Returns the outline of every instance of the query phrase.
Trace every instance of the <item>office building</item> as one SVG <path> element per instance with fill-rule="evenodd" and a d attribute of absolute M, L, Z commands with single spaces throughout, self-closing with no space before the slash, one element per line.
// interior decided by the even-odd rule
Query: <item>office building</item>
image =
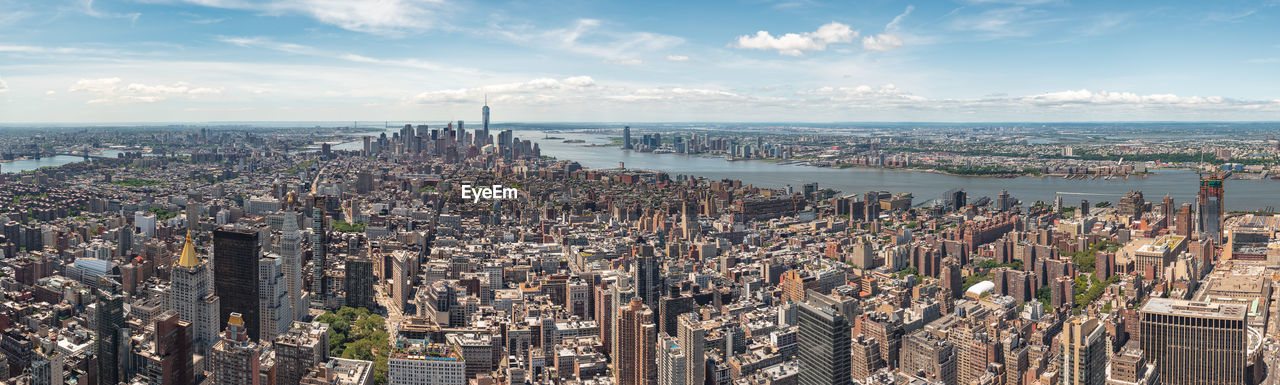
<path fill-rule="evenodd" d="M 1246 385 L 1251 339 L 1246 320 L 1248 309 L 1245 305 L 1215 303 L 1159 298 L 1150 298 L 1141 309 L 1141 348 L 1145 352 L 1147 360 L 1155 363 L 1160 381 L 1166 385 L 1203 384 Z M 1259 344 L 1260 336 L 1254 336 L 1252 344 Z"/>
<path fill-rule="evenodd" d="M 850 355 L 851 339 L 850 321 L 837 308 L 829 306 L 817 306 L 807 303 L 799 303 L 799 331 L 798 342 L 799 346 L 798 359 L 800 370 L 798 385 L 847 385 L 851 383 L 851 359 Z"/>
<path fill-rule="evenodd" d="M 213 345 L 221 339 L 218 335 L 220 320 L 219 312 L 220 298 L 214 294 L 214 283 L 208 262 L 200 259 L 195 250 L 191 234 L 189 232 L 179 258 L 171 273 L 171 287 L 168 292 L 169 308 L 175 310 L 179 318 L 191 322 L 192 345 L 196 355 L 207 357 Z"/>
<path fill-rule="evenodd" d="M 1223 219 L 1225 214 L 1223 201 L 1224 195 L 1223 182 L 1225 178 L 1217 172 L 1201 176 L 1198 197 L 1198 204 L 1199 228 L 1201 232 L 1214 241 L 1215 245 L 1221 245 Z"/>
<path fill-rule="evenodd" d="M 685 371 L 684 378 L 691 384 L 703 384 L 705 377 L 705 332 L 696 313 L 688 313 L 677 316 L 677 341 L 685 356 Z"/>
<path fill-rule="evenodd" d="M 283 275 L 281 259 L 277 254 L 265 254 L 258 262 L 258 283 L 260 326 L 259 341 L 271 341 L 278 335 L 288 330 L 289 326 L 292 322 L 295 314 L 288 306 L 287 284 Z"/>
<path fill-rule="evenodd" d="M 280 335 L 273 340 L 276 352 L 277 383 L 284 384 L 298 383 L 304 375 L 316 365 L 326 362 L 329 357 L 329 345 L 330 333 L 329 325 L 318 322 L 293 322 L 291 326 L 286 333 Z"/>
<path fill-rule="evenodd" d="M 373 262 L 366 258 L 353 256 L 345 260 L 345 282 L 346 306 L 367 309 L 372 311 L 377 309 L 373 292 L 376 279 L 373 270 Z"/>
<path fill-rule="evenodd" d="M 231 312 L 240 314 L 248 335 L 255 339 L 259 336 L 260 325 L 258 263 L 260 256 L 260 244 L 257 231 L 231 228 L 221 228 L 214 231 L 214 254 L 213 254 L 215 293 L 219 298 L 219 313 L 221 319 L 230 319 Z"/>
<path fill-rule="evenodd" d="M 465 373 L 466 367 L 465 359 L 457 349 L 449 345 L 437 344 L 430 344 L 420 341 L 410 341 L 402 340 L 397 342 L 397 347 L 391 352 L 388 362 L 388 372 L 387 376 L 389 385 L 465 385 L 468 381 Z"/>

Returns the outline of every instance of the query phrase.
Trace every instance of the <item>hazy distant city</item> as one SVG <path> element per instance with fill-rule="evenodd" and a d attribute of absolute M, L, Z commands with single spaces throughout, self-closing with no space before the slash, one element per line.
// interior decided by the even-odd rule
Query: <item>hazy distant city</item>
<path fill-rule="evenodd" d="M 861 4 L 815 0 L 675 2 L 458 2 L 451 0 L 82 1 L 0 3 L 0 385 L 1280 385 L 1280 209 L 1280 104 L 1275 2 L 1077 4 L 1063 1 L 975 0 Z"/>

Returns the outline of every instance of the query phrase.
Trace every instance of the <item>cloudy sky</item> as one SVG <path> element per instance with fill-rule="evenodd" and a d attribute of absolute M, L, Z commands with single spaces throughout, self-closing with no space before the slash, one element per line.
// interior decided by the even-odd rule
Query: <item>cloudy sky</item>
<path fill-rule="evenodd" d="M 100 122 L 428 120 L 477 120 L 486 94 L 496 122 L 569 121 L 579 122 L 744 121 L 830 122 L 922 121 L 1280 120 L 1280 1 L 1078 1 L 1056 0 L 852 1 L 791 0 L 675 1 L 240 0 L 0 0 L 0 122 Z"/>

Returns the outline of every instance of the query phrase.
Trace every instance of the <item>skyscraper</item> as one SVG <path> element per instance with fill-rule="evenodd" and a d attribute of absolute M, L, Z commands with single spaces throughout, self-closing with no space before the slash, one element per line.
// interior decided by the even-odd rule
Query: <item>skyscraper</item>
<path fill-rule="evenodd" d="M 623 149 L 633 149 L 631 137 L 631 131 L 629 126 L 624 126 L 623 133 Z"/>
<path fill-rule="evenodd" d="M 195 374 L 193 366 L 192 332 L 192 323 L 181 319 L 176 312 L 170 311 L 158 316 L 155 322 L 155 352 L 161 363 L 161 384 L 166 385 L 182 385 L 195 383 Z"/>
<path fill-rule="evenodd" d="M 219 385 L 260 385 L 259 374 L 261 347 L 249 339 L 242 314 L 236 313 L 231 313 L 226 322 L 227 326 L 222 336 L 222 340 L 212 348 L 210 368 L 213 374 L 214 384 Z"/>
<path fill-rule="evenodd" d="M 279 252 L 282 258 L 282 265 L 290 309 L 294 312 L 293 320 L 301 320 L 305 318 L 309 309 L 309 298 L 305 295 L 303 273 L 302 244 L 302 233 L 298 228 L 296 213 L 287 210 L 284 215 L 282 231 L 279 243 Z"/>
<path fill-rule="evenodd" d="M 373 287 L 376 279 L 373 272 L 373 262 L 363 257 L 352 256 L 346 259 L 345 264 L 345 280 L 346 306 L 355 307 L 362 307 L 372 311 L 376 309 L 376 304 L 373 298 Z"/>
<path fill-rule="evenodd" d="M 118 293 L 118 284 L 106 277 L 100 277 L 96 303 L 95 315 L 96 327 L 95 331 L 97 340 L 96 344 L 97 364 L 99 384 L 116 384 L 124 379 L 121 368 L 122 348 L 129 329 L 125 327 L 123 312 L 123 305 L 124 297 Z"/>
<path fill-rule="evenodd" d="M 221 228 L 214 231 L 214 259 L 215 293 L 219 298 L 219 314 L 222 319 L 229 319 L 232 313 L 239 313 L 249 336 L 256 339 L 259 335 L 260 314 L 259 305 L 259 279 L 258 264 L 260 253 L 260 245 L 257 231 L 231 228 Z"/>
<path fill-rule="evenodd" d="M 1103 385 L 1106 379 L 1105 370 L 1107 357 L 1106 352 L 1106 340 L 1103 326 L 1096 317 L 1085 316 L 1077 316 L 1069 321 L 1060 334 L 1060 340 L 1063 351 L 1062 356 L 1062 372 L 1064 385 Z"/>
<path fill-rule="evenodd" d="M 287 331 L 294 318 L 294 312 L 288 308 L 288 296 L 286 292 L 286 284 L 282 270 L 281 258 L 274 254 L 265 254 L 258 262 L 258 290 L 259 296 L 258 300 L 260 316 L 260 333 L 258 337 L 260 341 L 271 341 L 279 334 Z"/>
<path fill-rule="evenodd" d="M 799 346 L 798 359 L 800 369 L 798 384 L 803 385 L 846 385 L 851 383 L 851 359 L 850 355 L 851 341 L 849 320 L 834 307 L 828 306 L 817 306 L 807 303 L 799 303 L 799 331 L 798 342 Z"/>
<path fill-rule="evenodd" d="M 657 349 L 657 385 L 685 385 L 690 383 L 685 376 L 688 358 L 684 350 L 673 337 L 663 334 L 659 339 Z"/>
<path fill-rule="evenodd" d="M 214 295 L 214 283 L 208 262 L 200 260 L 195 250 L 191 234 L 189 233 L 178 261 L 171 274 L 171 287 L 168 293 L 169 307 L 177 312 L 178 317 L 191 323 L 192 346 L 195 354 L 207 357 L 213 345 L 218 342 L 220 298 Z"/>
<path fill-rule="evenodd" d="M 632 272 L 636 290 L 636 296 L 642 299 L 643 303 L 650 309 L 658 309 L 658 300 L 662 293 L 662 280 L 658 257 L 654 255 L 654 246 L 647 244 L 641 243 L 632 246 L 632 259 L 633 263 Z"/>
<path fill-rule="evenodd" d="M 311 235 L 312 261 L 313 265 L 311 273 L 312 279 L 310 288 L 313 295 L 312 300 L 316 300 L 322 303 L 325 302 L 327 292 L 324 280 L 327 254 L 328 227 L 324 211 L 326 201 L 325 197 L 316 197 L 312 211 L 312 231 Z"/>
<path fill-rule="evenodd" d="M 1141 347 L 1150 361 L 1155 362 L 1159 378 L 1165 385 L 1215 384 L 1232 385 L 1245 384 L 1248 358 L 1249 333 L 1246 320 L 1248 308 L 1244 305 L 1215 303 L 1158 298 L 1150 298 L 1141 310 Z"/>
<path fill-rule="evenodd" d="M 690 384 L 703 384 L 705 376 L 705 332 L 695 313 L 687 313 L 677 316 L 677 335 L 678 343 L 683 350 L 685 357 L 684 379 Z"/>
<path fill-rule="evenodd" d="M 1224 177 L 1216 172 L 1200 176 L 1200 186 L 1198 200 L 1199 227 L 1202 233 L 1214 240 L 1215 245 L 1221 245 L 1223 215 L 1225 214 L 1223 202 L 1224 194 L 1223 183 Z"/>
<path fill-rule="evenodd" d="M 620 385 L 655 385 L 657 377 L 656 366 L 656 358 L 657 328 L 653 312 L 638 298 L 633 298 L 630 303 L 624 305 L 620 310 L 619 327 L 620 347 L 621 354 L 615 362 L 615 372 L 617 376 L 615 384 Z"/>

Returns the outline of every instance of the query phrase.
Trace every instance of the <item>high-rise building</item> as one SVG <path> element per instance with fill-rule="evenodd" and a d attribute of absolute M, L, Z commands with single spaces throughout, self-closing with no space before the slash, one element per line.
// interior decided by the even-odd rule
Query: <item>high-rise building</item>
<path fill-rule="evenodd" d="M 662 293 L 663 284 L 661 278 L 661 271 L 658 257 L 654 255 L 654 246 L 647 244 L 632 245 L 632 269 L 633 281 L 636 287 L 636 294 L 650 310 L 659 310 L 658 300 Z"/>
<path fill-rule="evenodd" d="M 305 294 L 303 271 L 303 252 L 302 248 L 303 234 L 298 228 L 297 215 L 291 211 L 286 211 L 283 220 L 282 231 L 279 242 L 279 253 L 282 258 L 282 268 L 284 273 L 289 304 L 294 313 L 293 320 L 302 320 L 308 315 L 309 307 L 309 299 Z"/>
<path fill-rule="evenodd" d="M 1214 245 L 1221 245 L 1223 219 L 1225 214 L 1223 201 L 1224 195 L 1223 183 L 1224 177 L 1216 172 L 1205 175 L 1201 175 L 1198 202 L 1199 227 L 1202 233 L 1214 240 Z"/>
<path fill-rule="evenodd" d="M 1106 379 L 1105 372 L 1107 358 L 1105 333 L 1102 323 L 1096 318 L 1088 316 L 1077 316 L 1069 321 L 1060 334 L 1060 343 L 1062 347 L 1062 373 L 1064 385 L 1103 385 Z"/>
<path fill-rule="evenodd" d="M 487 95 L 485 104 L 482 108 L 482 129 L 478 136 L 479 139 L 476 144 L 478 146 L 486 145 L 490 139 L 489 134 L 490 108 L 487 104 Z"/>
<path fill-rule="evenodd" d="M 200 260 L 189 232 L 178 262 L 174 266 L 171 275 L 171 287 L 168 292 L 169 308 L 175 310 L 180 318 L 191 323 L 192 345 L 195 354 L 207 357 L 213 345 L 219 341 L 219 310 L 220 298 L 214 294 L 214 284 L 207 261 Z"/>
<path fill-rule="evenodd" d="M 193 364 L 192 333 L 192 323 L 181 319 L 176 312 L 170 311 L 158 316 L 155 322 L 155 353 L 161 364 L 161 385 L 183 385 L 195 383 L 195 374 Z"/>
<path fill-rule="evenodd" d="M 214 260 L 215 293 L 219 298 L 219 314 L 222 319 L 230 319 L 231 313 L 239 313 L 249 336 L 256 339 L 259 335 L 260 314 L 259 305 L 259 280 L 258 263 L 261 254 L 258 232 L 252 230 L 229 228 L 221 228 L 214 231 Z"/>
<path fill-rule="evenodd" d="M 705 377 L 705 332 L 695 313 L 688 313 L 677 316 L 677 340 L 685 356 L 685 369 L 684 379 L 690 384 L 703 384 Z"/>
<path fill-rule="evenodd" d="M 637 297 L 633 297 L 631 301 L 620 309 L 619 326 L 619 341 L 621 354 L 615 362 L 616 385 L 654 385 L 657 379 L 656 358 L 657 328 L 653 312 Z"/>
<path fill-rule="evenodd" d="M 851 359 L 850 355 L 851 339 L 850 321 L 837 308 L 829 306 L 817 306 L 802 302 L 799 306 L 799 334 L 798 338 L 799 350 L 798 354 L 799 372 L 798 385 L 846 385 L 851 383 Z"/>
<path fill-rule="evenodd" d="M 327 295 L 327 287 L 325 283 L 325 270 L 327 266 L 328 226 L 325 210 L 328 199 L 322 196 L 314 199 L 311 216 L 312 224 L 311 240 L 312 256 L 312 263 L 310 291 L 312 295 L 311 300 L 324 303 Z"/>
<path fill-rule="evenodd" d="M 287 285 L 283 274 L 281 259 L 277 254 L 267 254 L 258 260 L 258 298 L 260 321 L 259 341 L 269 341 L 274 340 L 276 336 L 288 330 L 289 326 L 292 322 L 295 314 L 288 306 Z"/>
<path fill-rule="evenodd" d="M 373 312 L 377 307 L 374 300 L 373 289 L 376 278 L 373 272 L 373 262 L 366 258 L 353 256 L 348 258 L 345 263 L 345 281 L 346 305 L 350 307 L 355 307 L 368 309 Z"/>
<path fill-rule="evenodd" d="M 665 334 L 659 337 L 657 348 L 657 385 L 685 385 L 689 383 L 685 377 L 688 357 L 675 338 Z"/>
<path fill-rule="evenodd" d="M 249 339 L 244 319 L 240 313 L 231 313 L 226 322 L 227 326 L 222 335 L 222 340 L 215 344 L 212 350 L 210 367 L 215 385 L 260 385 L 260 357 L 262 350 L 260 346 Z"/>
<path fill-rule="evenodd" d="M 122 347 L 128 338 L 127 334 L 129 330 L 124 323 L 123 307 L 124 297 L 118 293 L 118 284 L 106 277 L 100 277 L 94 314 L 96 323 L 96 343 L 97 365 L 99 384 L 116 384 L 125 379 L 122 368 L 123 364 Z"/>
<path fill-rule="evenodd" d="M 1214 384 L 1233 385 L 1246 383 L 1249 360 L 1248 352 L 1250 340 L 1246 317 L 1248 312 L 1247 306 L 1239 304 L 1226 304 L 1159 298 L 1150 298 L 1141 309 L 1141 346 L 1148 360 L 1156 364 L 1159 380 L 1166 385 Z"/>
<path fill-rule="evenodd" d="M 633 149 L 631 137 L 631 131 L 629 126 L 624 126 L 623 133 L 623 138 L 622 149 Z"/>

